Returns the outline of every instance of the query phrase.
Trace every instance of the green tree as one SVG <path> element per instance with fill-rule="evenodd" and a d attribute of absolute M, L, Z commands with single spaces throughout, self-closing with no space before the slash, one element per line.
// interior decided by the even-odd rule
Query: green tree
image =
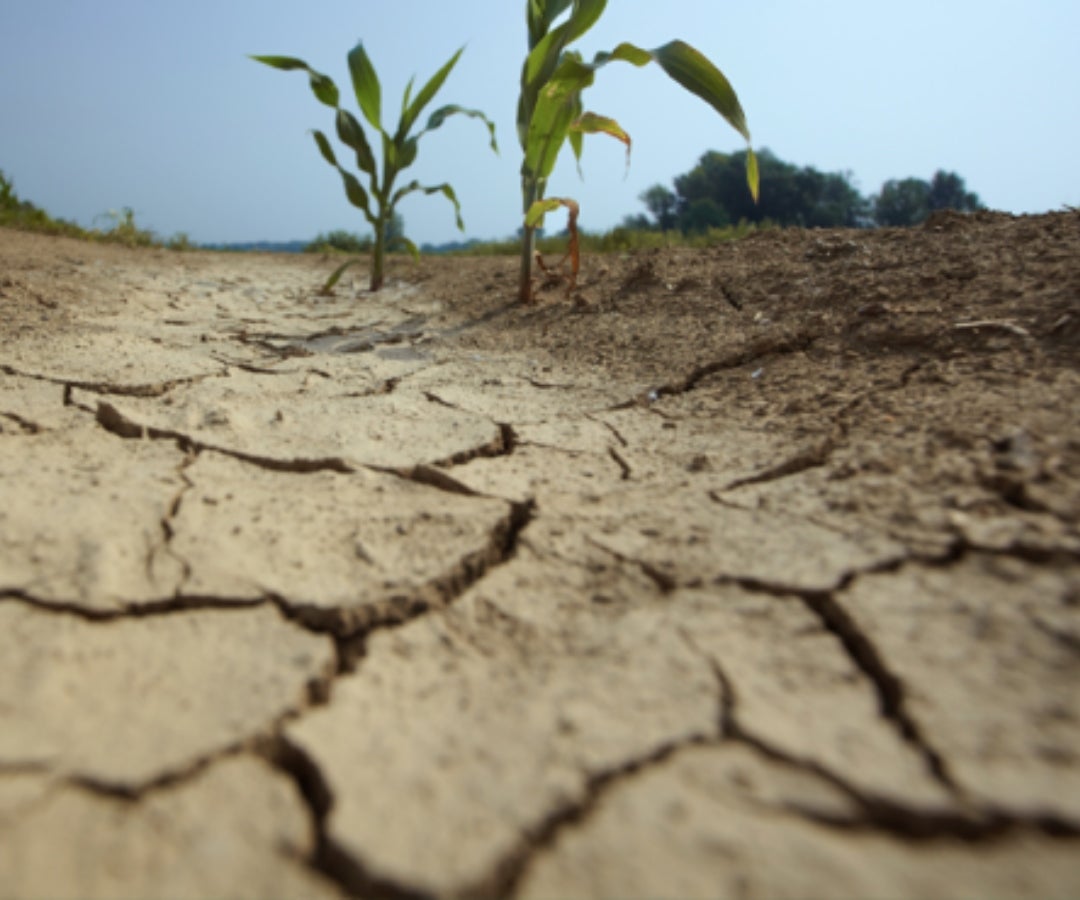
<path fill-rule="evenodd" d="M 968 192 L 963 178 L 953 172 L 938 170 L 933 176 L 929 185 L 928 204 L 930 210 L 951 209 L 963 212 L 971 212 L 985 208 L 976 193 Z"/>
<path fill-rule="evenodd" d="M 647 216 L 641 213 L 625 215 L 618 228 L 627 231 L 651 231 L 656 229 L 656 223 Z"/>
<path fill-rule="evenodd" d="M 678 221 L 677 211 L 678 207 L 678 198 L 674 192 L 662 185 L 656 184 L 649 188 L 638 197 L 645 205 L 652 217 L 656 227 L 662 231 L 668 231 L 676 228 Z"/>
<path fill-rule="evenodd" d="M 709 197 L 701 197 L 690 202 L 684 210 L 680 220 L 681 230 L 685 233 L 702 233 L 711 228 L 720 228 L 731 224 L 730 220 L 724 209 L 714 200 Z"/>
<path fill-rule="evenodd" d="M 857 227 L 869 223 L 869 208 L 867 202 L 853 185 L 848 173 L 823 173 L 811 167 L 800 168 L 779 158 L 766 148 L 758 153 L 762 191 L 758 204 L 751 203 L 740 186 L 745 159 L 741 153 L 725 154 L 711 151 L 703 155 L 693 170 L 675 179 L 678 208 L 678 227 L 684 231 L 699 230 L 711 219 L 722 219 L 728 224 L 740 221 L 759 222 L 767 219 L 778 224 L 809 227 Z M 712 206 L 717 206 L 723 215 L 718 216 Z M 708 199 L 712 205 L 702 205 Z"/>
<path fill-rule="evenodd" d="M 926 219 L 930 211 L 930 184 L 919 178 L 907 178 L 900 180 L 887 180 L 873 201 L 875 222 L 880 226 L 901 227 L 916 225 Z"/>

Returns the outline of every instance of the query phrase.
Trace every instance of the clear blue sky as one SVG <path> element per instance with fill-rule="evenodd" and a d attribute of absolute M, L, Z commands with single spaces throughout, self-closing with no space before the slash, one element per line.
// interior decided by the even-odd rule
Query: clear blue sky
<path fill-rule="evenodd" d="M 411 175 L 428 184 L 449 180 L 458 190 L 469 237 L 510 235 L 519 225 L 519 152 L 513 123 L 524 42 L 524 0 L 185 0 L 5 0 L 0 6 L 0 166 L 24 198 L 86 226 L 110 209 L 131 206 L 139 223 L 165 236 L 184 231 L 196 242 L 303 239 L 336 227 L 366 232 L 366 224 L 344 198 L 338 176 L 319 158 L 308 129 L 332 130 L 332 112 L 313 100 L 303 74 L 274 71 L 245 58 L 250 52 L 295 55 L 334 78 L 352 104 L 345 54 L 362 38 L 382 77 L 385 109 L 393 113 L 410 74 L 423 81 L 462 43 L 469 47 L 437 100 L 482 108 L 496 121 L 502 154 L 492 156 L 480 123 L 459 117 L 425 139 Z M 604 19 L 577 45 L 588 57 L 625 39 L 651 48 L 679 36 L 701 49 L 727 74 L 741 97 L 757 147 L 768 147 L 784 160 L 829 171 L 850 171 L 862 193 L 873 193 L 888 177 L 929 177 L 938 167 L 958 172 L 989 206 L 1014 212 L 1038 212 L 1080 203 L 1076 162 L 1080 138 L 1080 4 L 1074 0 L 741 0 L 610 0 Z M 587 141 L 581 182 L 568 155 L 556 171 L 548 192 L 577 197 L 586 229 L 610 228 L 627 214 L 643 211 L 637 195 L 688 170 L 706 150 L 740 150 L 743 142 L 713 111 L 670 81 L 659 68 L 611 65 L 586 96 L 586 108 L 618 118 L 635 142 L 628 176 L 621 146 L 604 136 Z M 416 197 L 402 203 L 408 233 L 419 242 L 455 239 L 452 209 L 441 196 Z"/>

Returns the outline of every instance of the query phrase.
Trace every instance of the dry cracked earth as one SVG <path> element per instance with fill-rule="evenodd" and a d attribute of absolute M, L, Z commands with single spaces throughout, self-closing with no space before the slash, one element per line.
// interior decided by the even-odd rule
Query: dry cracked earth
<path fill-rule="evenodd" d="M 1080 214 L 938 216 L 914 231 L 775 231 L 716 248 L 586 259 L 578 291 L 546 283 L 535 307 L 515 305 L 513 259 L 394 261 L 390 290 L 316 293 L 333 259 L 130 250 L 0 230 L 0 894 L 4 897 L 1077 897 L 1080 883 Z"/>

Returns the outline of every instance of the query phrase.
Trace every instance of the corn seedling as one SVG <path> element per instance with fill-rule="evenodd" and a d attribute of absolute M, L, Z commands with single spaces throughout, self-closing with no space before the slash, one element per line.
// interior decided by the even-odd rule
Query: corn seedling
<path fill-rule="evenodd" d="M 526 0 L 529 53 L 523 67 L 517 119 L 518 136 L 524 155 L 521 173 L 524 217 L 518 299 L 528 303 L 532 298 L 532 269 L 535 233 L 546 213 L 564 205 L 569 211 L 571 286 L 579 264 L 576 235 L 577 205 L 565 198 L 545 198 L 547 183 L 562 148 L 568 140 L 579 166 L 585 134 L 606 134 L 626 144 L 628 157 L 632 140 L 616 120 L 584 110 L 582 92 L 594 83 L 596 70 L 610 62 L 621 61 L 640 67 L 655 61 L 674 81 L 712 106 L 750 145 L 750 136 L 741 104 L 726 77 L 702 53 L 678 39 L 650 51 L 624 42 L 608 53 L 598 53 L 590 64 L 578 52 L 567 48 L 594 25 L 606 8 L 606 0 Z M 756 158 L 750 149 L 747 155 L 747 181 L 752 194 L 757 199 L 759 179 Z"/>
<path fill-rule="evenodd" d="M 381 138 L 382 160 L 381 173 L 363 126 L 351 113 L 339 106 L 340 92 L 331 78 L 312 69 L 303 60 L 282 56 L 251 56 L 254 60 L 281 70 L 302 70 L 308 73 L 312 91 L 319 101 L 335 110 L 337 137 L 355 153 L 357 167 L 368 179 L 368 188 L 364 187 L 356 176 L 341 167 L 329 141 L 323 132 L 314 129 L 313 135 L 321 156 L 340 173 L 348 201 L 361 211 L 374 230 L 370 290 L 375 291 L 383 286 L 385 254 L 388 249 L 404 248 L 416 259 L 420 252 L 413 242 L 401 234 L 388 241 L 388 231 L 398 202 L 412 192 L 442 193 L 453 205 L 458 229 L 464 231 L 459 202 L 453 189 L 448 183 L 425 187 L 415 180 L 395 189 L 398 176 L 416 160 L 420 137 L 438 128 L 451 116 L 460 115 L 481 119 L 489 129 L 491 148 L 497 152 L 494 124 L 481 112 L 455 105 L 442 106 L 431 113 L 424 128 L 413 132 L 421 113 L 440 89 L 465 48 L 458 50 L 413 97 L 411 79 L 405 90 L 397 129 L 392 135 L 382 126 L 381 87 L 376 71 L 362 45 L 358 43 L 349 53 L 347 58 L 355 95 L 362 115 Z M 339 266 L 324 285 L 323 292 L 329 292 L 347 268 L 360 261 L 353 259 Z"/>

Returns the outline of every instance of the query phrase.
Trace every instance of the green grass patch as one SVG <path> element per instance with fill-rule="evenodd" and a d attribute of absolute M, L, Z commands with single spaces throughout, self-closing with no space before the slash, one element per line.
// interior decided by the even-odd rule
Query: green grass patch
<path fill-rule="evenodd" d="M 120 244 L 131 247 L 161 247 L 181 251 L 195 248 L 186 234 L 180 233 L 164 241 L 152 231 L 141 227 L 136 222 L 133 210 L 128 207 L 106 213 L 99 217 L 108 220 L 110 227 L 86 229 L 67 220 L 55 218 L 29 201 L 20 199 L 15 191 L 13 182 L 0 169 L 0 226 L 46 235 L 71 237 L 91 241 Z"/>
<path fill-rule="evenodd" d="M 695 233 L 626 228 L 621 226 L 602 233 L 579 232 L 580 251 L 597 254 L 628 252 L 638 250 L 678 247 L 682 248 L 701 249 L 740 239 L 756 231 L 772 228 L 769 222 L 758 224 L 741 222 L 737 225 L 720 228 L 711 228 Z M 521 239 L 516 237 L 498 241 L 474 243 L 450 254 L 460 256 L 513 256 L 521 253 Z M 536 242 L 537 250 L 545 255 L 558 255 L 566 252 L 568 236 L 541 237 Z"/>

